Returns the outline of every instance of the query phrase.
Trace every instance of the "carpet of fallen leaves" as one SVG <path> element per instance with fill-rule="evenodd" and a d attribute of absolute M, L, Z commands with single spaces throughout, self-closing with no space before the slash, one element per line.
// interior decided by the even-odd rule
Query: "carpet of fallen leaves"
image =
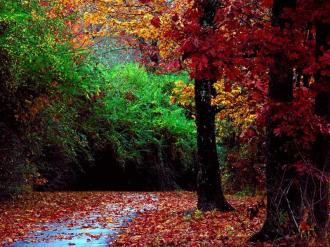
<path fill-rule="evenodd" d="M 80 225 L 81 228 L 92 226 L 94 223 L 107 225 L 111 222 L 116 222 L 116 219 L 109 219 L 109 205 L 116 205 L 116 208 L 110 210 L 116 210 L 118 215 L 128 206 L 138 211 L 147 204 L 151 204 L 155 201 L 151 193 L 108 192 L 35 192 L 12 201 L 4 203 L 0 205 L 0 246 L 12 243 L 22 239 L 27 236 L 30 232 L 44 230 L 43 224 L 62 221 L 70 220 L 71 224 L 82 224 L 80 219 L 87 218 L 93 212 L 104 212 L 103 216 L 97 218 L 97 222 L 85 222 L 86 226 Z M 143 201 L 136 199 L 140 197 L 143 198 Z"/>
<path fill-rule="evenodd" d="M 121 232 L 110 246 L 181 246 L 185 247 L 242 246 L 325 246 L 316 242 L 312 245 L 306 244 L 298 245 L 287 242 L 256 244 L 247 244 L 247 239 L 261 227 L 265 214 L 265 205 L 262 197 L 249 197 L 227 196 L 230 203 L 235 207 L 235 211 L 229 212 L 223 212 L 213 211 L 204 213 L 195 209 L 197 199 L 195 193 L 189 192 L 156 192 L 151 193 L 123 192 L 65 192 L 47 193 L 36 192 L 31 194 L 0 205 L 0 244 L 14 242 L 23 238 L 31 231 L 40 230 L 40 225 L 67 219 L 73 220 L 75 214 L 80 219 L 96 211 L 109 210 L 109 204 L 117 204 L 118 215 L 128 206 L 139 212 L 136 218 L 127 224 L 120 227 Z M 104 222 L 105 227 L 110 222 L 106 212 L 104 217 L 97 218 L 98 224 Z M 151 210 L 144 210 L 144 205 L 153 205 Z"/>
<path fill-rule="evenodd" d="M 114 242 L 114 246 L 187 246 L 191 247 L 204 246 L 247 246 L 246 243 L 249 237 L 261 227 L 265 213 L 265 206 L 257 206 L 262 205 L 260 197 L 239 197 L 229 196 L 228 198 L 231 204 L 235 207 L 235 211 L 226 213 L 214 211 L 203 213 L 195 209 L 197 199 L 195 193 L 185 192 L 165 192 L 156 194 L 159 198 L 156 211 L 149 211 L 142 214 L 128 225 L 124 233 Z M 257 215 L 251 215 L 251 210 L 258 209 Z"/>

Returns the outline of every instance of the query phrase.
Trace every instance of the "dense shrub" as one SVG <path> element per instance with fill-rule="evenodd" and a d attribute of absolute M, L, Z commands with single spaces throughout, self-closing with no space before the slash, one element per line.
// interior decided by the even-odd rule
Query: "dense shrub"
<path fill-rule="evenodd" d="M 174 83 L 178 76 L 172 75 L 157 75 L 149 74 L 142 68 L 135 64 L 128 64 L 126 65 L 118 65 L 109 71 L 109 88 L 101 100 L 98 101 L 94 108 L 96 113 L 94 121 L 106 122 L 108 126 L 103 133 L 100 133 L 104 139 L 116 144 L 116 152 L 118 158 L 123 160 L 135 159 L 140 155 L 139 150 L 148 145 L 152 144 L 161 146 L 165 144 L 166 139 L 173 138 L 173 144 L 178 152 L 183 148 L 187 153 L 187 159 L 191 159 L 191 151 L 194 147 L 194 135 L 195 129 L 193 121 L 187 120 L 183 109 L 169 103 L 169 96 Z M 92 123 L 93 126 L 98 123 Z"/>
<path fill-rule="evenodd" d="M 27 131 L 38 114 L 46 105 L 47 98 L 52 90 L 52 82 L 60 77 L 61 72 L 60 67 L 60 63 L 64 62 L 66 58 L 62 56 L 63 51 L 67 49 L 66 45 L 55 44 L 56 37 L 53 34 L 55 30 L 61 31 L 61 22 L 44 18 L 41 17 L 45 15 L 35 2 L 7 1 L 1 0 L 0 5 L 0 56 L 1 60 L 0 67 L 0 106 L 1 142 L 1 171 L 0 175 L 2 195 L 11 195 L 22 190 L 22 189 L 31 187 L 31 183 L 38 176 L 36 164 L 33 163 L 33 154 L 29 148 L 26 141 Z"/>
<path fill-rule="evenodd" d="M 45 14 L 35 1 L 26 2 L 0 0 L 0 55 L 2 63 L 0 65 L 0 110 L 1 138 L 0 189 L 2 195 L 11 195 L 36 185 L 41 189 L 64 189 L 76 185 L 97 184 L 101 186 L 110 186 L 115 183 L 123 186 L 127 184 L 138 185 L 143 189 L 157 189 L 176 188 L 187 182 L 186 178 L 193 172 L 195 149 L 195 127 L 193 121 L 185 118 L 185 110 L 169 103 L 170 93 L 177 79 L 185 80 L 187 75 L 159 75 L 147 73 L 144 68 L 134 64 L 121 64 L 109 69 L 96 58 L 89 55 L 89 51 L 80 50 L 76 52 L 69 43 L 69 37 L 64 28 L 64 20 L 46 19 Z M 101 181 L 93 181 L 92 174 L 97 174 Z M 48 180 L 46 184 L 44 178 Z"/>
<path fill-rule="evenodd" d="M 169 101 L 170 94 L 176 80 L 186 78 L 186 75 L 158 75 L 147 73 L 145 69 L 135 64 L 121 64 L 107 71 L 106 77 L 108 82 L 102 92 L 98 93 L 100 98 L 96 100 L 92 110 L 93 114 L 83 125 L 84 131 L 87 131 L 87 136 L 92 137 L 93 150 L 97 152 L 106 149 L 113 154 L 114 161 L 107 163 L 114 166 L 119 164 L 122 170 L 130 170 L 134 166 L 134 171 L 141 174 L 140 182 L 134 182 L 136 188 L 137 183 L 150 183 L 147 188 L 178 188 L 176 176 L 181 177 L 185 174 L 193 172 L 193 167 L 195 155 L 195 123 L 185 117 L 185 110 L 175 105 L 171 105 Z M 189 182 L 193 183 L 194 179 Z"/>

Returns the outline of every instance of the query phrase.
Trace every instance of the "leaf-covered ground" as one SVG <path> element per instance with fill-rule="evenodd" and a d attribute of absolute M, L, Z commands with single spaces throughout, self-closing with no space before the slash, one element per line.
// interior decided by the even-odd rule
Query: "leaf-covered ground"
<path fill-rule="evenodd" d="M 86 246 L 92 246 L 92 242 L 102 237 L 108 237 L 107 243 L 111 246 L 186 246 L 190 247 L 205 246 L 248 246 L 247 239 L 261 227 L 265 213 L 265 206 L 261 197 L 244 197 L 228 196 L 230 203 L 235 207 L 236 211 L 224 213 L 215 211 L 204 213 L 196 210 L 196 195 L 191 192 L 166 192 L 148 193 L 114 192 L 58 192 L 54 193 L 35 193 L 0 206 L 0 243 L 9 244 L 29 237 L 31 242 L 31 232 L 46 231 L 49 226 L 63 222 L 69 227 L 77 227 L 83 229 L 97 227 L 110 228 L 116 233 L 109 236 L 93 235 L 89 233 Z M 127 209 L 135 214 L 127 224 L 121 220 L 127 216 Z M 74 236 L 61 236 L 54 236 L 60 238 L 68 238 L 67 245 L 77 245 L 70 241 Z M 276 246 L 292 246 L 284 242 L 276 244 Z M 271 244 L 256 244 L 252 246 L 274 246 Z M 90 215 L 96 213 L 98 217 L 90 218 Z M 325 246 L 318 244 L 314 242 L 313 246 Z M 81 232 L 77 234 L 83 234 L 83 230 Z M 47 242 L 47 239 L 41 240 Z"/>
<path fill-rule="evenodd" d="M 133 193 L 79 192 L 75 193 L 59 192 L 57 193 L 35 193 L 12 202 L 0 206 L 0 242 L 12 243 L 24 238 L 32 231 L 46 230 L 45 226 L 52 222 L 64 221 L 70 218 L 70 225 L 81 225 L 81 228 L 93 227 L 93 224 L 105 224 L 116 222 L 111 211 L 116 211 L 118 216 L 128 206 L 138 211 L 147 205 L 154 205 L 157 210 L 150 210 L 140 214 L 128 227 L 123 227 L 124 233 L 112 244 L 120 246 L 135 246 L 171 244 L 175 245 L 198 244 L 207 244 L 211 245 L 233 241 L 242 244 L 246 239 L 260 224 L 260 217 L 250 221 L 247 217 L 247 208 L 257 202 L 256 198 L 238 198 L 230 200 L 238 211 L 231 213 L 212 212 L 205 214 L 194 210 L 196 205 L 196 198 L 194 193 L 185 192 L 153 193 Z M 93 222 L 84 222 L 80 219 L 87 218 L 91 212 L 101 212 L 105 212 Z M 111 204 L 117 207 L 110 210 L 107 206 Z M 93 239 L 101 236 L 89 236 Z M 66 236 L 56 236 L 61 239 Z"/>
<path fill-rule="evenodd" d="M 54 193 L 34 193 L 11 202 L 6 203 L 0 206 L 0 246 L 16 243 L 12 246 L 24 246 L 31 242 L 39 242 L 50 243 L 49 246 L 53 246 L 58 242 L 61 246 L 70 245 L 76 245 L 81 244 L 82 237 L 85 241 L 85 246 L 90 245 L 101 238 L 113 239 L 120 232 L 125 220 L 130 220 L 136 216 L 136 213 L 154 209 L 153 205 L 157 198 L 153 193 L 87 192 L 58 192 Z M 104 236 L 106 228 L 109 228 L 109 236 Z M 92 234 L 93 231 L 86 230 L 98 230 L 97 234 Z M 62 231 L 53 232 L 61 227 Z M 21 245 L 18 240 L 25 240 Z M 35 239 L 32 238 L 35 233 Z M 66 240 L 60 242 L 57 240 Z"/>
<path fill-rule="evenodd" d="M 188 192 L 170 192 L 168 193 L 158 193 L 157 211 L 150 211 L 142 214 L 128 225 L 125 231 L 115 242 L 115 246 L 197 246 L 246 246 L 246 241 L 255 231 L 259 229 L 262 223 L 265 211 L 263 206 L 260 208 L 256 218 L 251 216 L 251 209 L 256 208 L 261 204 L 261 199 L 256 197 L 237 197 L 229 196 L 230 203 L 235 207 L 236 211 L 225 213 L 214 211 L 203 213 L 196 209 L 196 194 Z"/>

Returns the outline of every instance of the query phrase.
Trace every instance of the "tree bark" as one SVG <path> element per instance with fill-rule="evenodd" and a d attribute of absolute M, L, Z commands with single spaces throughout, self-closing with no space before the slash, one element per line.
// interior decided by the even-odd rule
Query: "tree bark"
<path fill-rule="evenodd" d="M 216 80 L 202 78 L 202 79 L 195 80 L 195 93 L 196 115 L 197 134 L 198 156 L 197 166 L 198 170 L 197 181 L 198 209 L 205 211 L 216 209 L 223 211 L 233 210 L 233 207 L 227 202 L 223 193 L 221 182 L 220 166 L 217 154 L 217 150 L 215 132 L 215 119 L 216 111 L 215 107 L 211 105 L 211 101 L 215 94 L 214 84 Z M 200 21 L 202 28 L 210 29 L 214 29 L 214 19 L 219 2 L 218 0 L 200 0 L 197 4 L 203 14 Z"/>
<path fill-rule="evenodd" d="M 216 94 L 213 85 L 215 81 L 207 80 L 196 80 L 195 83 L 196 118 L 197 130 L 198 158 L 197 195 L 198 193 L 198 208 L 204 211 L 216 209 L 223 211 L 227 211 L 233 209 L 227 201 L 224 196 L 221 184 L 221 178 L 218 158 L 217 153 L 215 133 L 215 118 L 216 110 L 211 104 L 212 95 Z"/>
<path fill-rule="evenodd" d="M 266 241 L 275 239 L 283 236 L 288 229 L 282 228 L 283 220 L 287 215 L 287 220 L 291 220 L 292 225 L 298 230 L 298 224 L 300 212 L 301 201 L 299 191 L 293 180 L 295 174 L 285 168 L 285 166 L 294 162 L 294 152 L 288 143 L 290 142 L 290 137 L 286 136 L 275 136 L 274 131 L 278 124 L 272 120 L 272 116 L 278 112 L 274 107 L 270 113 L 266 129 L 267 146 L 266 163 L 267 210 L 267 214 L 265 222 L 261 230 L 250 238 L 250 241 Z M 270 67 L 270 73 L 268 95 L 269 99 L 275 103 L 290 104 L 293 98 L 293 85 L 294 81 L 293 68 L 288 59 L 284 51 L 279 51 L 274 57 L 274 62 Z M 289 18 L 282 17 L 283 10 L 286 8 L 294 8 L 296 4 L 296 0 L 275 0 L 273 4 L 273 9 L 272 24 L 275 28 L 277 26 L 283 29 L 290 22 Z"/>
<path fill-rule="evenodd" d="M 327 181 L 325 177 L 321 179 L 318 177 L 314 177 L 315 182 L 312 184 L 316 187 L 315 189 L 314 198 L 312 198 L 313 207 L 313 211 L 316 223 L 316 232 L 321 238 L 326 236 L 329 222 L 329 181 Z M 316 115 L 326 118 L 328 123 L 330 123 L 330 93 L 329 91 L 330 77 L 321 71 L 324 70 L 330 71 L 329 65 L 325 68 L 321 68 L 315 77 L 315 82 L 320 85 L 321 90 L 317 95 L 315 101 L 315 111 Z M 329 160 L 330 154 L 330 139 L 328 135 L 319 134 L 314 145 L 313 156 L 314 164 L 316 169 L 326 176 L 329 176 L 330 170 Z M 316 60 L 318 61 L 321 56 L 330 49 L 330 23 L 323 23 L 321 19 L 316 25 Z"/>

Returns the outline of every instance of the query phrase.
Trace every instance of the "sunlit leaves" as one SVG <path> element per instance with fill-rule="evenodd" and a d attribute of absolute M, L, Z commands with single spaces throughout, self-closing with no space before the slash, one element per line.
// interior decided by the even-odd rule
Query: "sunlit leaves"
<path fill-rule="evenodd" d="M 255 111 L 256 112 L 258 106 L 255 101 L 251 100 L 249 97 L 248 91 L 240 86 L 236 85 L 232 85 L 228 87 L 224 80 L 218 80 L 214 85 L 216 92 L 216 96 L 212 100 L 212 104 L 218 109 L 218 113 L 216 117 L 219 122 L 225 120 L 230 121 L 232 125 L 239 134 L 243 133 L 245 131 L 255 123 L 256 117 Z M 192 111 L 194 108 L 194 85 L 190 83 L 187 84 L 181 81 L 176 82 L 176 86 L 173 90 L 173 94 L 170 99 L 171 103 L 175 103 L 180 105 Z M 224 136 L 227 129 L 220 124 L 218 126 L 218 134 L 220 139 Z"/>

